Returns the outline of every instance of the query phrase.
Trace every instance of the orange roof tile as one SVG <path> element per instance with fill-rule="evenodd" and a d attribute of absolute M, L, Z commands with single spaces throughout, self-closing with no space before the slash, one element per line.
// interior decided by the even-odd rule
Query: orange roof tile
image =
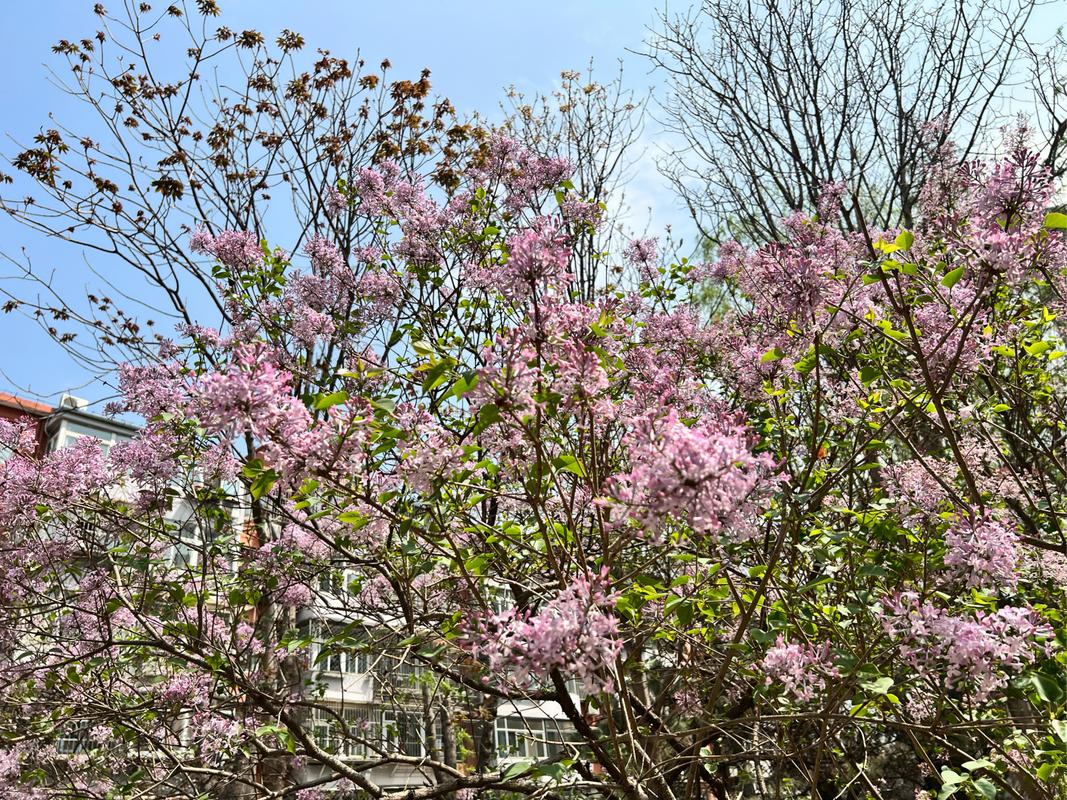
<path fill-rule="evenodd" d="M 24 398 L 4 392 L 0 392 L 0 405 L 18 409 L 31 414 L 47 414 L 53 411 L 52 406 Z"/>

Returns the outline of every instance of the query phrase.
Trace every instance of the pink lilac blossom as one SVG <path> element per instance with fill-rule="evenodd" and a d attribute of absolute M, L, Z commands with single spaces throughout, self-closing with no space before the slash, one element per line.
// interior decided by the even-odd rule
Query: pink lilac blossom
<path fill-rule="evenodd" d="M 511 236 L 508 240 L 508 256 L 505 264 L 488 267 L 471 266 L 466 269 L 465 276 L 470 286 L 489 291 L 497 291 L 512 303 L 524 302 L 538 292 L 565 288 L 573 279 L 567 270 L 570 254 L 565 238 L 555 222 L 546 218 L 540 218 L 530 227 Z"/>
<path fill-rule="evenodd" d="M 505 191 L 504 206 L 513 212 L 535 203 L 539 193 L 556 187 L 572 173 L 572 166 L 566 159 L 541 156 L 525 148 L 515 139 L 498 132 L 492 135 L 487 143 L 485 160 L 482 166 L 472 171 L 470 181 L 473 186 L 490 187 L 499 182 Z"/>
<path fill-rule="evenodd" d="M 222 758 L 241 745 L 242 731 L 240 724 L 234 720 L 226 718 L 215 712 L 205 710 L 196 712 L 190 717 L 187 728 L 188 738 L 202 759 L 210 766 L 222 765 Z"/>
<path fill-rule="evenodd" d="M 932 167 L 919 198 L 921 212 L 933 236 L 944 242 L 947 263 L 967 266 L 967 274 L 990 273 L 1001 276 L 1010 284 L 1017 286 L 1033 279 L 1056 274 L 1060 271 L 1050 267 L 1049 258 L 1062 263 L 1064 243 L 1056 238 L 1039 235 L 1047 208 L 1054 203 L 1055 183 L 1049 170 L 1029 147 L 1030 132 L 1024 123 L 1005 130 L 1004 146 L 1008 156 L 990 168 L 979 162 L 960 163 L 950 145 L 943 148 Z"/>
<path fill-rule="evenodd" d="M 125 409 L 139 414 L 149 420 L 168 413 L 184 414 L 188 392 L 187 383 L 182 375 L 180 365 L 174 362 L 142 366 L 123 364 L 119 366 L 119 390 L 123 396 Z"/>
<path fill-rule="evenodd" d="M 499 336 L 495 347 L 484 349 L 482 356 L 486 366 L 478 370 L 478 382 L 468 395 L 472 409 L 477 410 L 489 404 L 495 404 L 501 412 L 521 421 L 533 416 L 537 407 L 535 396 L 542 375 L 536 364 L 536 352 L 521 331 L 508 331 Z"/>
<path fill-rule="evenodd" d="M 521 612 L 513 608 L 481 621 L 469 637 L 468 643 L 473 655 L 487 658 L 489 674 L 498 676 L 507 675 L 519 685 L 548 682 L 552 672 L 558 671 L 566 678 L 576 678 L 591 692 L 612 692 L 614 684 L 610 674 L 615 660 L 623 650 L 618 633 L 618 620 L 612 612 L 617 597 L 606 592 L 606 575 L 591 578 L 579 576 L 534 612 Z"/>
<path fill-rule="evenodd" d="M 955 616 L 927 602 L 921 602 L 915 592 L 902 592 L 887 602 L 882 621 L 884 629 L 899 641 L 900 652 L 905 661 L 921 675 L 938 684 L 944 681 L 951 688 L 970 689 L 976 701 L 982 702 L 1007 685 L 1010 676 L 1035 660 L 1040 649 L 1039 640 L 1051 638 L 1052 631 L 1031 608 L 1006 606 L 992 612 L 977 611 L 973 616 Z"/>
<path fill-rule="evenodd" d="M 388 213 L 388 202 L 391 183 L 395 182 L 400 170 L 394 162 L 384 162 L 378 169 L 368 168 L 362 168 L 358 170 L 353 181 L 353 193 L 359 200 L 361 212 L 369 216 L 381 216 Z"/>
<path fill-rule="evenodd" d="M 24 456 L 32 456 L 37 448 L 37 438 L 36 427 L 32 419 L 26 415 L 14 420 L 0 419 L 0 448 L 5 448 L 16 454 Z"/>
<path fill-rule="evenodd" d="M 821 188 L 817 204 L 817 217 L 820 224 L 827 224 L 839 217 L 841 212 L 840 208 L 841 200 L 847 188 L 844 181 L 834 181 L 825 183 Z"/>
<path fill-rule="evenodd" d="M 169 432 L 151 428 L 140 431 L 132 440 L 117 443 L 111 448 L 110 455 L 111 467 L 121 473 L 126 473 L 135 481 L 153 488 L 160 488 L 172 480 L 179 470 L 178 455 L 179 447 L 177 438 Z"/>
<path fill-rule="evenodd" d="M 340 252 L 334 244 L 324 237 L 316 234 L 310 237 L 304 246 L 304 252 L 309 258 L 315 274 L 326 277 L 342 278 L 349 271 Z"/>
<path fill-rule="evenodd" d="M 656 277 L 656 271 L 658 264 L 658 241 L 654 238 L 632 239 L 624 249 L 623 254 L 625 260 L 632 266 L 636 267 L 643 281 L 653 281 Z"/>
<path fill-rule="evenodd" d="M 896 502 L 896 511 L 907 524 L 914 525 L 934 519 L 948 497 L 946 490 L 936 478 L 935 473 L 945 480 L 950 479 L 954 472 L 953 464 L 942 459 L 926 458 L 925 463 L 915 459 L 885 466 L 881 472 L 884 482 L 886 494 Z"/>
<path fill-rule="evenodd" d="M 213 256 L 225 266 L 237 271 L 244 271 L 262 262 L 264 255 L 258 237 L 252 232 L 225 230 L 214 236 L 203 229 L 198 229 L 191 235 L 190 246 L 191 251 Z"/>
<path fill-rule="evenodd" d="M 989 516 L 973 520 L 960 520 L 946 531 L 945 541 L 947 550 L 944 560 L 945 565 L 959 578 L 964 578 L 968 587 L 1016 590 L 1019 578 L 1017 549 L 1019 541 L 1016 533 L 1000 521 Z"/>
<path fill-rule="evenodd" d="M 222 342 L 222 336 L 217 329 L 196 324 L 181 323 L 176 325 L 176 329 L 179 334 L 192 340 L 202 347 L 211 348 L 219 346 Z M 161 355 L 161 359 L 166 357 Z"/>
<path fill-rule="evenodd" d="M 0 462 L 0 528 L 15 529 L 31 525 L 38 517 L 38 506 L 47 506 L 51 513 L 57 515 L 67 512 L 80 500 L 88 499 L 89 494 L 103 489 L 112 481 L 107 462 L 98 440 L 85 435 L 69 446 L 50 452 L 39 460 L 16 454 Z"/>
<path fill-rule="evenodd" d="M 433 490 L 434 482 L 442 476 L 464 469 L 467 465 L 467 458 L 453 435 L 443 427 L 424 409 L 406 407 L 398 409 L 397 424 L 405 433 L 403 448 L 400 453 L 401 461 L 397 468 L 398 473 L 411 488 L 422 493 L 429 493 Z"/>
<path fill-rule="evenodd" d="M 210 676 L 204 674 L 188 672 L 180 672 L 171 676 L 164 682 L 155 687 L 156 694 L 160 702 L 169 706 L 205 710 L 210 706 L 212 682 Z"/>
<path fill-rule="evenodd" d="M 755 455 L 751 449 L 751 435 L 731 415 L 703 421 L 691 427 L 682 422 L 674 408 L 663 417 L 656 409 L 634 420 L 632 430 L 626 437 L 632 463 L 630 472 L 616 475 L 608 483 L 608 495 L 625 509 L 630 518 L 656 537 L 668 519 L 686 519 L 697 534 L 722 532 L 735 542 L 751 538 L 756 532 L 743 513 L 750 510 L 749 498 L 766 482 L 775 465 L 769 454 Z"/>
<path fill-rule="evenodd" d="M 396 607 L 396 599 L 392 584 L 385 575 L 377 574 L 362 581 L 358 598 L 358 603 L 362 608 L 371 613 L 382 613 Z"/>
<path fill-rule="evenodd" d="M 427 195 L 421 175 L 409 175 L 406 179 L 401 177 L 400 169 L 395 163 L 386 162 L 373 169 L 359 169 L 353 183 L 353 191 L 360 201 L 360 211 L 366 215 L 391 217 L 398 221 L 403 235 L 393 248 L 393 255 L 417 263 L 432 263 L 439 258 L 439 245 L 445 231 L 453 220 L 449 209 L 442 209 Z"/>
<path fill-rule="evenodd" d="M 573 195 L 573 193 L 569 193 L 561 205 L 560 210 L 561 215 L 568 224 L 575 226 L 587 226 L 597 229 L 603 220 L 603 212 L 599 203 L 591 201 L 585 201 Z"/>
<path fill-rule="evenodd" d="M 625 366 L 632 379 L 633 397 L 625 404 L 631 413 L 638 413 L 640 409 L 649 409 L 671 405 L 686 413 L 691 413 L 702 386 L 695 367 L 699 359 L 707 353 L 717 339 L 711 328 L 704 327 L 692 307 L 681 306 L 667 313 L 656 313 L 642 307 L 636 315 L 641 337 L 640 346 L 630 348 L 624 355 Z"/>
<path fill-rule="evenodd" d="M 332 317 L 305 305 L 297 305 L 290 314 L 290 329 L 294 338 L 306 347 L 314 347 L 319 340 L 328 340 L 335 331 L 335 324 Z"/>
<path fill-rule="evenodd" d="M 761 669 L 766 673 L 765 681 L 768 686 L 778 683 L 791 698 L 799 703 L 807 703 L 826 688 L 827 679 L 838 675 L 838 670 L 833 665 L 829 642 L 825 642 L 819 647 L 786 642 L 783 636 L 779 635 L 775 645 L 769 648 L 760 664 Z"/>
<path fill-rule="evenodd" d="M 224 483 L 233 481 L 239 471 L 239 464 L 228 441 L 210 443 L 206 448 L 200 451 L 196 463 L 201 480 L 206 483 L 211 483 L 217 481 Z"/>
<path fill-rule="evenodd" d="M 377 323 L 388 319 L 393 316 L 402 293 L 398 278 L 382 270 L 368 270 L 360 277 L 356 287 L 356 293 L 361 303 L 360 316 L 365 323 Z"/>
<path fill-rule="evenodd" d="M 804 217 L 796 216 L 785 220 L 792 237 L 790 241 L 768 244 L 749 254 L 737 245 L 720 249 L 720 269 L 733 277 L 755 307 L 755 313 L 773 320 L 779 328 L 796 324 L 806 329 L 828 302 L 845 290 L 842 282 L 833 280 L 835 273 L 852 271 L 862 253 L 862 243 L 831 228 L 816 224 Z"/>
<path fill-rule="evenodd" d="M 919 333 L 919 343 L 931 377 L 938 382 L 954 377 L 966 377 L 975 371 L 984 357 L 988 354 L 988 337 L 982 334 L 985 323 L 985 315 L 974 312 L 975 292 L 968 282 L 961 282 L 953 287 L 947 301 L 932 300 L 915 307 L 912 312 L 912 319 Z"/>
<path fill-rule="evenodd" d="M 302 512 L 293 512 L 297 519 L 285 525 L 276 539 L 264 545 L 257 553 L 263 557 L 276 557 L 280 556 L 293 557 L 324 563 L 328 561 L 332 551 L 328 543 L 305 526 L 311 523 Z"/>
<path fill-rule="evenodd" d="M 597 354 L 575 343 L 566 343 L 560 347 L 555 355 L 556 372 L 551 388 L 569 402 L 594 397 L 608 388 L 609 380 Z"/>
<path fill-rule="evenodd" d="M 232 361 L 221 370 L 202 377 L 196 390 L 197 413 L 208 432 L 227 431 L 251 434 L 260 444 L 258 453 L 265 463 L 285 473 L 316 462 L 322 457 L 327 444 L 328 434 L 324 428 L 316 426 L 306 406 L 292 394 L 291 374 L 277 367 L 272 352 L 263 346 L 247 345 L 235 349 Z"/>
<path fill-rule="evenodd" d="M 331 218 L 336 218 L 348 207 L 348 201 L 344 194 L 335 187 L 330 187 L 325 194 L 324 203 L 327 215 Z"/>

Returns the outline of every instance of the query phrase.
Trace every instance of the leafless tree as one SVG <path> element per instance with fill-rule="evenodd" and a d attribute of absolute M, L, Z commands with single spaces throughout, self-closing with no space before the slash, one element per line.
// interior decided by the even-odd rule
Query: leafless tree
<path fill-rule="evenodd" d="M 959 0 L 943 4 L 919 0 L 708 0 L 678 16 L 663 12 L 647 54 L 666 78 L 668 91 L 661 107 L 665 123 L 681 145 L 665 155 L 661 167 L 686 202 L 703 235 L 713 244 L 725 238 L 767 239 L 780 236 L 780 219 L 792 210 L 812 209 L 825 183 L 844 182 L 843 219 L 847 227 L 910 225 L 923 182 L 927 151 L 952 142 L 961 161 L 975 157 L 991 140 L 990 135 L 1006 116 L 1020 111 L 1016 101 L 1031 80 L 1027 67 L 1048 52 L 1028 39 L 1028 26 L 1039 4 L 1036 0 L 997 0 L 988 4 Z M 1063 159 L 1062 107 L 1051 107 L 1050 158 Z M 1046 93 L 1049 103 L 1063 103 L 1056 94 Z"/>
<path fill-rule="evenodd" d="M 1043 138 L 1042 144 L 1045 154 L 1045 164 L 1057 178 L 1062 178 L 1067 172 L 1067 40 L 1061 27 L 1048 47 L 1034 48 L 1031 53 L 1032 81 L 1034 116 L 1039 120 L 1038 131 Z"/>

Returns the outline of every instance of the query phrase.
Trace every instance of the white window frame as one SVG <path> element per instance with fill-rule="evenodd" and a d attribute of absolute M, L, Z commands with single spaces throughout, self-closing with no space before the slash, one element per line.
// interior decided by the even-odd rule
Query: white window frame
<path fill-rule="evenodd" d="M 494 724 L 494 740 L 498 758 L 503 759 L 515 759 L 542 760 L 561 753 L 569 738 L 569 724 L 565 721 L 540 717 L 527 717 L 520 715 L 510 715 L 505 717 L 497 717 Z"/>

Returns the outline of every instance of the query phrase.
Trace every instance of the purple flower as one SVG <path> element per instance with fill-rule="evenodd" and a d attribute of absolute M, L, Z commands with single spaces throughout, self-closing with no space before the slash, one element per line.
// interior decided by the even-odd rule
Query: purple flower
<path fill-rule="evenodd" d="M 1018 537 L 1016 533 L 998 520 L 987 516 L 972 521 L 962 520 L 951 527 L 946 534 L 945 541 L 947 548 L 944 563 L 959 577 L 965 578 L 967 587 L 1003 588 L 1013 592 L 1018 585 L 1017 554 Z"/>
<path fill-rule="evenodd" d="M 833 665 L 828 641 L 818 648 L 813 646 L 786 642 L 783 636 L 779 635 L 775 645 L 768 650 L 760 665 L 766 673 L 766 685 L 780 683 L 786 693 L 799 703 L 806 703 L 813 699 L 816 693 L 825 689 L 827 678 L 835 676 L 839 673 Z"/>

